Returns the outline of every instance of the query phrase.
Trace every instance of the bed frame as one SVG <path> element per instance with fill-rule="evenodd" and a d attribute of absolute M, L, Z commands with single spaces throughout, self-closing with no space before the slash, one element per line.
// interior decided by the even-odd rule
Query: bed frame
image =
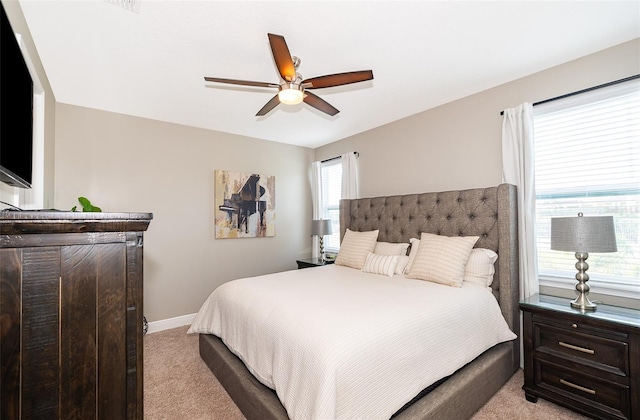
<path fill-rule="evenodd" d="M 411 237 L 419 238 L 422 232 L 453 236 L 480 236 L 475 246 L 494 250 L 499 256 L 496 262 L 496 272 L 492 288 L 508 327 L 520 337 L 517 218 L 516 187 L 507 183 L 495 187 L 443 192 L 342 200 L 340 204 L 340 233 L 342 238 L 347 228 L 357 231 L 379 230 L 378 241 L 397 242 L 408 242 Z M 423 395 L 394 415 L 394 419 L 468 419 L 490 399 L 511 377 L 519 367 L 520 345 L 518 339 L 493 347 L 453 374 L 435 388 Z M 201 334 L 199 338 L 200 355 L 248 420 L 289 419 L 274 391 L 257 381 L 235 355 L 231 353 L 217 336 Z"/>

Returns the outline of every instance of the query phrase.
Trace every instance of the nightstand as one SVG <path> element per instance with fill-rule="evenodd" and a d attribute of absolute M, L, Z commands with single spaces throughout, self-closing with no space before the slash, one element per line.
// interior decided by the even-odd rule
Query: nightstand
<path fill-rule="evenodd" d="M 595 419 L 640 419 L 640 310 L 598 304 L 596 311 L 582 312 L 570 306 L 570 299 L 547 296 L 535 295 L 520 302 L 520 308 L 523 312 L 524 373 L 525 380 L 523 388 L 527 400 L 536 403 L 539 396 Z"/>
<path fill-rule="evenodd" d="M 298 269 L 308 268 L 326 265 L 333 264 L 335 260 L 327 260 L 323 261 L 318 258 L 312 258 L 308 259 L 301 259 L 296 261 L 298 265 Z"/>

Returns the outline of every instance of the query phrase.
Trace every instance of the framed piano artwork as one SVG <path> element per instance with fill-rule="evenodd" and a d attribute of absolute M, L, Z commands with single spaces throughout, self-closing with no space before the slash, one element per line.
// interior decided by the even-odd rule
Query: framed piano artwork
<path fill-rule="evenodd" d="M 261 174 L 237 172 L 222 170 L 214 170 L 214 195 L 215 235 L 216 239 L 264 237 L 270 237 L 275 236 L 275 176 Z"/>

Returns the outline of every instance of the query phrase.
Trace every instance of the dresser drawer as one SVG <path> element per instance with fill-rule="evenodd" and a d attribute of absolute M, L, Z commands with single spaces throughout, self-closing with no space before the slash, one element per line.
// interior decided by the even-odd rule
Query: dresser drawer
<path fill-rule="evenodd" d="M 551 353 L 560 356 L 566 356 L 576 362 L 581 363 L 622 376 L 629 376 L 629 360 L 628 353 L 630 345 L 626 342 L 602 337 L 597 335 L 585 333 L 571 329 L 560 328 L 551 325 L 534 322 L 533 346 L 534 350 Z"/>
<path fill-rule="evenodd" d="M 630 390 L 628 386 L 607 381 L 569 369 L 554 363 L 537 359 L 534 364 L 535 379 L 535 385 L 541 389 L 549 391 L 570 401 L 575 401 L 600 413 L 597 417 L 627 419 L 631 418 Z"/>

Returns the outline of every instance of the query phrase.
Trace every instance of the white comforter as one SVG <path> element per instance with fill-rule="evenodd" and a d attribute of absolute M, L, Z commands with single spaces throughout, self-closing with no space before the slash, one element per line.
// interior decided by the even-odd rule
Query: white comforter
<path fill-rule="evenodd" d="M 330 265 L 317 268 L 291 271 L 231 281 L 216 288 L 199 310 L 189 332 L 212 334 L 220 337 L 262 383 L 275 390 L 291 419 L 387 419 L 422 390 L 436 381 L 451 374 L 495 344 L 517 338 L 508 328 L 495 299 L 487 287 L 466 283 L 461 289 L 418 280 L 370 274 L 342 266 Z"/>

